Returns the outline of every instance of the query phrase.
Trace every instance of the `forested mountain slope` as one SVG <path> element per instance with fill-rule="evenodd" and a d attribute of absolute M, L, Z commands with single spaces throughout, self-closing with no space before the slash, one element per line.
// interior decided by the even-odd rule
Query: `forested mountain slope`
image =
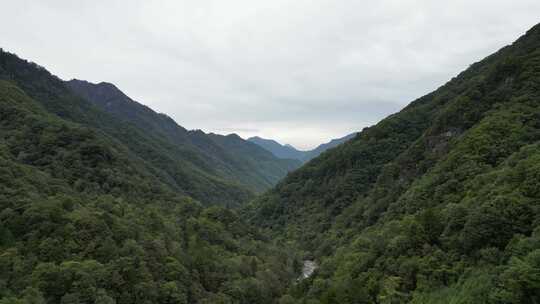
<path fill-rule="evenodd" d="M 253 222 L 261 224 L 278 237 L 292 238 L 311 251 L 320 265 L 314 276 L 292 287 L 283 303 L 385 303 L 540 303 L 540 147 L 540 25 L 537 25 L 511 45 L 475 64 L 437 90 L 415 101 L 398 113 L 363 131 L 352 140 L 318 157 L 290 175 L 253 204 L 248 212 Z"/>
<path fill-rule="evenodd" d="M 540 24 L 509 46 L 477 63 L 434 92 L 416 100 L 400 112 L 363 131 L 349 141 L 330 150 L 288 175 L 282 182 L 249 205 L 240 217 L 234 210 L 216 206 L 204 209 L 203 204 L 234 206 L 253 196 L 230 167 L 239 154 L 251 155 L 249 166 L 264 166 L 264 152 L 236 137 L 187 131 L 138 104 L 126 112 L 107 110 L 107 103 L 78 96 L 61 81 L 42 68 L 0 51 L 0 303 L 281 303 L 540 303 Z M 319 266 L 311 277 L 298 281 L 300 253 L 308 250 Z M 209 157 L 211 150 L 220 148 L 235 155 Z"/>
<path fill-rule="evenodd" d="M 131 99 L 112 84 L 108 83 L 95 84 L 75 79 L 65 83 L 68 87 L 81 96 L 90 101 L 101 109 L 126 122 L 131 123 L 152 136 L 161 139 L 166 143 L 180 148 L 176 157 L 182 158 L 184 154 L 193 155 L 199 157 L 194 161 L 196 166 L 201 167 L 213 174 L 236 181 L 249 187 L 252 191 L 259 192 L 266 190 L 275 184 L 289 172 L 300 166 L 300 162 L 292 160 L 285 160 L 279 159 L 267 151 L 235 135 L 224 136 L 215 134 L 206 134 L 200 130 L 189 131 L 179 125 L 169 117 L 155 112 L 149 108 Z"/>
<path fill-rule="evenodd" d="M 303 161 L 306 162 L 318 156 L 324 152 L 337 146 L 355 137 L 357 133 L 352 133 L 347 135 L 340 138 L 330 140 L 329 142 L 321 144 L 314 149 L 307 151 L 303 158 Z"/>
<path fill-rule="evenodd" d="M 273 303 L 297 275 L 299 264 L 294 252 L 283 245 L 276 247 L 255 229 L 248 225 L 233 211 L 220 207 L 204 208 L 182 191 L 151 163 L 132 151 L 129 142 L 124 143 L 96 128 L 74 122 L 73 115 L 81 115 L 77 120 L 101 119 L 108 125 L 107 116 L 66 92 L 61 82 L 53 81 L 47 72 L 27 63 L 5 69 L 7 61 L 2 61 L 1 70 L 4 80 L 0 80 L 0 304 L 64 303 Z M 16 78 L 12 77 L 15 70 L 21 74 Z M 120 131 L 130 135 L 130 128 Z M 40 98 L 39 102 L 30 95 Z"/>
<path fill-rule="evenodd" d="M 264 191 L 273 185 L 289 171 L 297 167 L 299 163 L 275 158 L 268 152 L 247 141 L 240 142 L 234 141 L 235 145 L 244 145 L 243 150 L 228 151 L 223 143 L 227 137 L 219 141 L 200 131 L 187 131 L 165 115 L 156 113 L 150 109 L 130 99 L 112 85 L 104 83 L 96 85 L 85 82 L 69 82 L 68 85 L 39 66 L 25 61 L 12 54 L 0 51 L 0 79 L 6 79 L 19 85 L 27 94 L 45 107 L 48 111 L 68 120 L 98 129 L 128 147 L 130 151 L 153 167 L 162 180 L 179 191 L 185 193 L 206 204 L 238 205 L 253 197 L 253 193 Z"/>
<path fill-rule="evenodd" d="M 99 130 L 103 135 L 121 143 L 126 146 L 131 154 L 144 161 L 152 170 L 153 174 L 178 192 L 182 192 L 206 204 L 236 205 L 253 197 L 253 192 L 246 187 L 232 180 L 223 178 L 212 167 L 204 167 L 205 163 L 201 155 L 179 146 L 173 145 L 139 128 L 135 125 L 118 119 L 111 115 L 106 113 L 73 92 L 59 79 L 38 65 L 25 61 L 12 54 L 0 51 L 0 79 L 4 79 L 16 84 L 30 97 L 40 104 L 47 111 L 60 117 L 65 120 L 81 124 Z"/>

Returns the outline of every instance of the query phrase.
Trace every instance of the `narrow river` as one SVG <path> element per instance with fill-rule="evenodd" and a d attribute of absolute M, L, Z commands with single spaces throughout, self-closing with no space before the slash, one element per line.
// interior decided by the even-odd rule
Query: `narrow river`
<path fill-rule="evenodd" d="M 311 260 L 305 260 L 303 264 L 302 275 L 301 279 L 305 279 L 310 277 L 317 268 L 318 267 L 316 262 Z"/>

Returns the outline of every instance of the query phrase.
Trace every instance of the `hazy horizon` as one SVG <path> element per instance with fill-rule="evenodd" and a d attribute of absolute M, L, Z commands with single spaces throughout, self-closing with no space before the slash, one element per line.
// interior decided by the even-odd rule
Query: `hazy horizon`
<path fill-rule="evenodd" d="M 244 138 L 259 136 L 304 150 L 360 130 L 399 110 L 408 103 L 442 85 L 467 67 L 512 42 L 539 21 L 540 1 L 458 1 L 443 4 L 430 1 L 381 1 L 376 3 L 323 1 L 160 1 L 158 5 L 150 1 L 98 1 L 79 3 L 64 0 L 51 3 L 24 0 L 5 3 L 0 22 L 2 38 L 1 47 L 25 59 L 38 63 L 60 78 L 112 83 L 133 99 L 171 117 L 182 127 L 223 134 L 235 133 Z"/>

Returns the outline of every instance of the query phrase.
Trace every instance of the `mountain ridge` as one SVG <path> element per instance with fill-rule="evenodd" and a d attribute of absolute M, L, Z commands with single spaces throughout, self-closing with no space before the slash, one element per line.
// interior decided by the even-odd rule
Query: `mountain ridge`
<path fill-rule="evenodd" d="M 267 139 L 256 136 L 248 138 L 247 140 L 256 144 L 260 146 L 270 152 L 274 155 L 279 158 L 286 159 L 296 159 L 304 163 L 318 156 L 322 153 L 329 149 L 333 148 L 353 138 L 357 133 L 355 132 L 340 138 L 330 140 L 329 142 L 318 145 L 316 148 L 309 150 L 298 150 L 293 146 L 289 144 L 282 144 L 272 139 Z"/>
<path fill-rule="evenodd" d="M 37 84 L 7 80 L 1 70 L 5 62 L 0 55 L 0 82 L 0 282 L 0 303 L 42 303 L 225 303 L 233 301 L 272 303 L 272 299 L 280 296 L 296 275 L 293 265 L 300 263 L 293 250 L 271 245 L 255 227 L 249 225 L 232 209 L 224 208 L 227 193 L 222 194 L 223 203 L 207 208 L 160 175 L 157 168 L 134 152 L 124 143 L 98 129 L 62 118 L 45 106 L 43 102 L 54 102 L 55 95 L 32 94 L 44 98 L 38 102 L 16 83 L 26 83 L 27 90 L 41 90 Z M 88 105 L 73 99 L 63 99 L 67 117 L 76 108 Z M 256 269 L 277 274 L 269 279 Z M 27 76 L 33 76 L 35 69 L 29 68 Z M 97 111 L 102 117 L 109 114 Z M 25 63 L 18 70 L 27 67 Z"/>
<path fill-rule="evenodd" d="M 253 222 L 264 227 L 278 238 L 285 236 L 297 242 L 314 256 L 320 267 L 310 278 L 290 288 L 289 295 L 292 303 L 471 303 L 532 303 L 540 300 L 537 284 L 540 252 L 540 163 L 540 24 L 533 27 L 512 44 L 476 63 L 434 91 L 413 101 L 402 110 L 363 130 L 353 139 L 321 155 L 289 175 L 274 188 L 254 201 L 247 212 Z"/>
<path fill-rule="evenodd" d="M 225 136 L 213 134 L 207 134 L 200 130 L 188 130 L 179 125 L 167 115 L 158 113 L 132 99 L 112 84 L 103 82 L 96 84 L 90 82 L 73 79 L 65 83 L 72 90 L 103 110 L 128 123 L 133 124 L 140 129 L 154 137 L 159 138 L 170 144 L 178 146 L 199 158 L 205 158 L 196 161 L 199 166 L 203 166 L 209 171 L 213 171 L 225 178 L 234 179 L 243 184 L 248 185 L 252 191 L 259 192 L 266 190 L 289 172 L 297 168 L 299 164 L 291 160 L 282 160 L 275 158 L 265 150 L 259 149 L 251 143 L 243 140 L 238 136 Z"/>
<path fill-rule="evenodd" d="M 511 44 L 471 66 L 434 91 L 415 100 L 402 109 L 287 174 L 276 186 L 257 197 L 240 181 L 256 179 L 257 183 L 268 183 L 277 175 L 258 175 L 277 159 L 269 152 L 232 134 L 225 136 L 184 129 L 168 118 L 134 102 L 109 84 L 74 83 L 79 94 L 43 68 L 0 49 L 0 304 L 60 303 L 121 303 L 357 304 L 382 303 L 440 304 L 445 303 L 487 304 L 540 303 L 540 27 L 539 23 Z M 301 277 L 304 267 L 310 271 Z"/>

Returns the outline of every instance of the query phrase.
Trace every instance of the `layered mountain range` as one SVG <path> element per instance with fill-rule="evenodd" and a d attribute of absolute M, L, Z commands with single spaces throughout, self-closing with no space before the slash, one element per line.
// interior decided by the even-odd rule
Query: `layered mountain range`
<path fill-rule="evenodd" d="M 174 160 L 165 165 L 166 170 L 171 167 L 176 159 L 184 164 L 180 166 L 189 165 L 214 177 L 235 182 L 247 189 L 256 193 L 266 190 L 275 184 L 289 172 L 300 166 L 300 162 L 289 159 L 278 159 L 266 151 L 234 134 L 224 136 L 216 134 L 207 134 L 199 130 L 186 130 L 165 114 L 157 113 L 145 106 L 131 99 L 112 84 L 104 82 L 97 84 L 74 79 L 65 83 L 67 87 L 103 111 L 108 113 L 122 122 L 133 126 L 142 131 L 150 138 L 155 139 L 152 145 L 156 147 L 156 140 L 166 150 L 177 149 L 168 155 Z M 177 174 L 175 172 L 171 172 L 172 177 Z"/>
<path fill-rule="evenodd" d="M 177 190 L 187 194 L 204 203 L 237 204 L 250 198 L 253 194 L 268 189 L 291 170 L 299 166 L 298 162 L 291 160 L 280 160 L 265 150 L 234 135 L 222 136 L 196 131 L 189 131 L 178 125 L 166 115 L 157 113 L 147 107 L 132 100 L 113 85 L 108 83 L 93 84 L 75 80 L 64 82 L 48 73 L 45 69 L 22 60 L 11 54 L 2 52 L 2 78 L 7 79 L 21 87 L 31 97 L 49 112 L 69 121 L 81 124 L 95 129 L 127 147 L 133 155 L 144 161 L 161 180 Z"/>
<path fill-rule="evenodd" d="M 540 303 L 540 25 L 536 25 L 514 43 L 476 63 L 433 92 L 413 101 L 409 105 L 292 171 L 303 159 L 281 159 L 262 146 L 266 140 L 245 141 L 235 135 L 224 136 L 183 129 L 168 117 L 135 102 L 109 83 L 94 84 L 77 80 L 64 82 L 41 67 L 1 50 L 0 56 L 0 303 L 247 303 L 280 304 L 318 303 L 327 304 L 368 303 Z"/>
<path fill-rule="evenodd" d="M 257 136 L 248 138 L 247 140 L 256 144 L 260 146 L 266 150 L 270 152 L 275 156 L 281 159 L 295 159 L 305 163 L 314 158 L 318 156 L 322 153 L 327 150 L 335 147 L 353 138 L 358 133 L 353 133 L 346 136 L 336 139 L 331 140 L 327 143 L 322 144 L 311 150 L 304 151 L 298 150 L 291 145 L 287 144 L 283 145 L 274 140 L 269 139 L 265 139 Z"/>
<path fill-rule="evenodd" d="M 266 304 L 285 292 L 289 282 L 296 278 L 300 263 L 296 251 L 287 246 L 274 246 L 258 229 L 250 225 L 231 208 L 243 205 L 259 191 L 265 190 L 299 163 L 294 161 L 278 159 L 263 149 L 234 135 L 225 136 L 185 130 L 169 118 L 133 101 L 112 85 L 73 81 L 66 83 L 36 64 L 20 59 L 15 55 L 0 50 L 0 303 L 224 303 L 234 301 L 252 302 L 264 296 Z"/>

